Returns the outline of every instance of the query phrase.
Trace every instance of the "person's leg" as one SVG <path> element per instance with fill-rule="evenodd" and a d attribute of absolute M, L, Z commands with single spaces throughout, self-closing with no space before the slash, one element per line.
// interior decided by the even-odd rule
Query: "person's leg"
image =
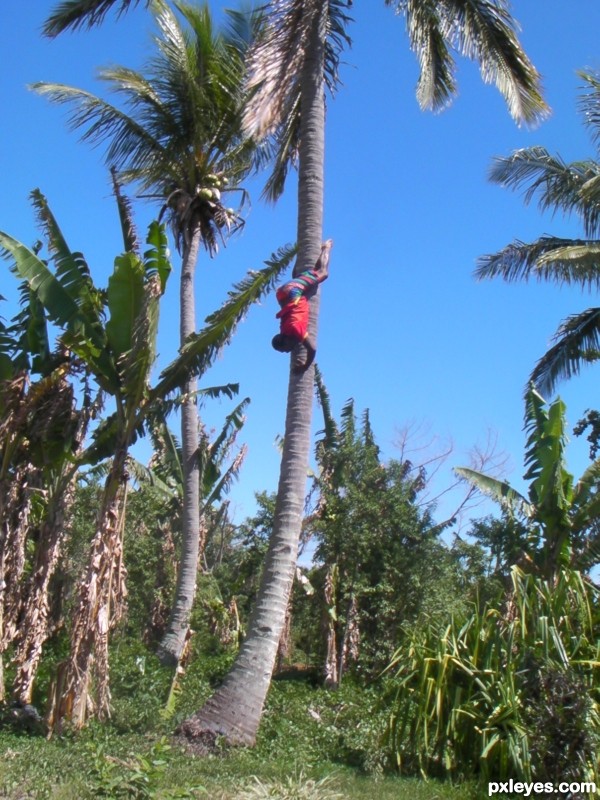
<path fill-rule="evenodd" d="M 314 271 L 319 274 L 319 280 L 322 281 L 328 277 L 328 267 L 331 249 L 333 245 L 333 239 L 328 239 L 322 244 L 320 255 L 315 265 Z"/>
<path fill-rule="evenodd" d="M 317 285 L 328 277 L 328 267 L 331 247 L 334 241 L 330 239 L 322 244 L 320 255 L 313 269 L 307 270 L 295 277 L 291 283 L 300 288 L 303 294 L 309 296 L 315 291 Z"/>

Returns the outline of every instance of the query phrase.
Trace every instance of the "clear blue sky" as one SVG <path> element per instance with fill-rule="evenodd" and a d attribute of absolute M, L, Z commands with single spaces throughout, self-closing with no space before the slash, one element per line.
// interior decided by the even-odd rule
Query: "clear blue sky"
<path fill-rule="evenodd" d="M 452 440 L 455 450 L 436 478 L 436 491 L 452 482 L 451 466 L 467 464 L 470 447 L 485 444 L 489 431 L 509 458 L 507 476 L 520 487 L 524 444 L 522 392 L 530 370 L 546 348 L 561 319 L 596 302 L 595 297 L 553 286 L 474 282 L 475 260 L 515 239 L 530 241 L 542 234 L 580 235 L 578 223 L 525 208 L 519 196 L 486 181 L 492 157 L 538 143 L 570 160 L 595 156 L 577 109 L 578 68 L 600 68 L 600 5 L 596 0 L 513 2 L 513 14 L 521 22 L 524 47 L 542 74 L 552 117 L 534 132 L 519 129 L 510 118 L 496 89 L 481 82 L 476 64 L 458 60 L 459 95 L 451 108 L 439 115 L 420 113 L 413 93 L 418 69 L 407 44 L 403 21 L 380 2 L 357 2 L 353 8 L 352 47 L 341 70 L 343 86 L 334 100 L 328 101 L 325 236 L 335 239 L 330 279 L 323 287 L 318 359 L 337 413 L 351 396 L 359 411 L 368 406 L 376 435 L 385 457 L 398 457 L 398 431 L 409 423 L 426 432 L 415 445 L 434 439 L 433 450 Z M 63 82 L 102 93 L 104 89 L 94 78 L 96 67 L 116 63 L 139 68 L 150 51 L 151 20 L 141 7 L 118 20 L 111 16 L 100 29 L 43 41 L 39 30 L 53 2 L 40 0 L 34 3 L 9 3 L 4 13 L 1 71 L 0 228 L 29 244 L 39 237 L 27 195 L 36 186 L 46 194 L 72 248 L 85 252 L 97 283 L 103 286 L 122 243 L 101 150 L 92 150 L 65 127 L 64 112 L 26 89 L 26 84 L 40 80 Z M 254 510 L 253 491 L 276 489 L 279 457 L 274 441 L 283 428 L 288 369 L 285 357 L 270 349 L 276 304 L 274 298 L 253 309 L 208 377 L 208 383 L 240 382 L 242 395 L 253 398 L 243 436 L 250 453 L 232 499 L 238 519 Z M 213 262 L 201 254 L 197 288 L 199 320 L 221 304 L 230 285 L 281 245 L 295 240 L 296 189 L 291 180 L 285 198 L 274 208 L 261 204 L 259 185 L 250 186 L 253 201 L 245 229 Z M 598 372 L 593 369 L 560 388 L 573 425 L 588 407 L 598 406 Z M 160 364 L 172 359 L 177 349 L 177 276 L 172 278 L 161 323 Z M 0 306 L 4 318 L 15 312 L 16 284 L 5 265 L 0 276 L 0 292 L 10 300 Z M 585 466 L 586 444 L 574 441 L 570 449 L 570 464 L 577 475 Z M 206 408 L 207 424 L 216 426 L 232 406 L 226 401 Z M 150 206 L 141 206 L 137 215 L 142 231 L 153 214 Z M 441 502 L 439 517 L 452 510 L 452 498 Z M 315 409 L 315 430 L 319 430 L 319 410 Z"/>

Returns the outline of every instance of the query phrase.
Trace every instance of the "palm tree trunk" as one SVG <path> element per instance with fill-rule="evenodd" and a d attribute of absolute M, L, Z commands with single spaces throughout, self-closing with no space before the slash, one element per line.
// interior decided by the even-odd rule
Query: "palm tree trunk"
<path fill-rule="evenodd" d="M 167 629 L 158 649 L 158 656 L 163 664 L 175 666 L 179 662 L 185 646 L 190 617 L 195 596 L 199 558 L 204 544 L 201 540 L 200 527 L 200 473 L 198 459 L 199 435 L 199 419 L 196 396 L 197 382 L 195 378 L 188 381 L 183 389 L 185 397 L 181 410 L 183 477 L 183 536 L 181 556 L 174 601 Z M 184 248 L 180 292 L 180 340 L 182 346 L 190 335 L 196 332 L 194 278 L 201 240 L 201 230 L 198 224 Z"/>
<path fill-rule="evenodd" d="M 180 726 L 180 732 L 190 740 L 210 741 L 210 736 L 223 735 L 229 742 L 248 745 L 254 744 L 275 663 L 294 575 L 303 513 L 310 445 L 314 368 L 300 375 L 290 372 L 284 443 L 273 531 L 255 607 L 248 628 L 248 634 L 240 649 L 238 657 L 220 689 L 209 699 L 203 708 Z M 319 256 L 322 240 L 324 137 L 325 116 L 323 82 L 326 3 L 319 3 L 312 22 L 312 31 L 302 76 L 299 167 L 298 258 L 295 273 L 314 266 Z M 310 335 L 316 341 L 318 307 L 318 293 L 311 301 Z"/>

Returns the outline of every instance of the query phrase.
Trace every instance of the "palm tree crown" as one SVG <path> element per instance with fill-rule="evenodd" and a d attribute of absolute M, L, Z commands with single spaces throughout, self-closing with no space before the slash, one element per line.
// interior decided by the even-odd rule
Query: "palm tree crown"
<path fill-rule="evenodd" d="M 70 106 L 69 124 L 73 129 L 83 129 L 82 140 L 106 144 L 106 162 L 117 171 L 121 182 L 135 182 L 142 194 L 159 199 L 168 212 L 180 246 L 189 243 L 190 233 L 198 224 L 201 229 L 201 240 L 212 255 L 216 252 L 220 239 L 241 223 L 239 216 L 222 202 L 221 192 L 234 191 L 252 167 L 253 144 L 241 132 L 243 57 L 258 24 L 258 17 L 229 11 L 227 28 L 219 32 L 214 30 L 208 5 L 195 7 L 176 0 L 174 5 L 187 24 L 183 25 L 173 11 L 161 0 L 155 0 L 152 7 L 160 32 L 155 36 L 156 54 L 141 72 L 121 66 L 101 69 L 98 76 L 122 101 L 121 108 L 86 91 L 60 84 L 36 83 L 32 88 L 55 102 Z"/>
<path fill-rule="evenodd" d="M 476 274 L 480 278 L 502 277 L 505 281 L 527 280 L 532 277 L 564 284 L 577 284 L 590 289 L 600 287 L 600 161 L 591 159 L 566 163 L 558 155 L 554 156 L 540 146 L 515 151 L 509 156 L 495 160 L 490 174 L 491 180 L 512 189 L 525 189 L 524 199 L 527 204 L 537 198 L 539 207 L 576 215 L 581 220 L 584 238 L 564 238 L 553 236 L 543 236 L 531 243 L 515 241 L 497 253 L 481 257 Z M 578 374 L 582 365 L 600 358 L 600 308 L 593 307 L 565 319 L 556 333 L 554 344 L 540 360 L 532 372 L 531 379 L 545 394 L 552 394 L 559 380 Z M 579 100 L 586 125 L 597 148 L 600 143 L 600 79 L 599 74 L 580 72 L 586 88 Z"/>

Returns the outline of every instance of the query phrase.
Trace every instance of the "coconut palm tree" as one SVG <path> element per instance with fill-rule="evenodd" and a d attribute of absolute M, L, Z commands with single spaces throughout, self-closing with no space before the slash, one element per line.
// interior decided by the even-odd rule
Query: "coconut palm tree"
<path fill-rule="evenodd" d="M 525 202 L 529 203 L 536 197 L 540 208 L 572 214 L 581 220 L 584 238 L 564 238 L 546 235 L 530 243 L 515 241 L 497 253 L 480 258 L 476 275 L 480 278 L 500 277 L 509 282 L 533 278 L 597 289 L 600 285 L 600 149 L 600 73 L 580 72 L 585 87 L 580 100 L 580 108 L 596 148 L 596 160 L 590 159 L 568 163 L 540 146 L 517 150 L 507 157 L 495 160 L 490 174 L 491 180 L 511 189 L 525 189 Z M 600 308 L 593 307 L 565 319 L 556 332 L 553 345 L 537 363 L 530 378 L 544 393 L 551 394 L 560 380 L 578 374 L 583 365 L 600 357 Z"/>
<path fill-rule="evenodd" d="M 250 83 L 255 99 L 246 118 L 246 127 L 257 135 L 270 135 L 275 166 L 266 191 L 273 200 L 281 193 L 291 161 L 298 161 L 298 256 L 295 272 L 312 267 L 319 255 L 322 238 L 324 128 L 324 83 L 334 87 L 341 46 L 347 41 L 348 4 L 342 0 L 273 0 L 268 7 L 268 23 L 250 58 Z M 201 711 L 181 727 L 188 737 L 223 734 L 233 741 L 254 742 L 285 617 L 294 568 L 301 523 L 309 451 L 313 377 L 311 369 L 301 377 L 291 371 L 275 526 L 257 604 L 245 643 L 226 682 Z M 406 17 L 410 45 L 419 58 L 421 73 L 417 93 L 422 108 L 439 109 L 449 102 L 456 90 L 452 49 L 479 59 L 483 79 L 495 82 L 506 99 L 510 113 L 518 122 L 533 123 L 548 113 L 539 88 L 539 76 L 520 47 L 514 25 L 504 3 L 485 0 L 386 0 L 386 4 Z M 77 0 L 70 6 L 104 12 L 118 0 Z M 317 335 L 318 295 L 311 302 L 311 337 Z M 122 0 L 122 9 L 132 4 Z"/>
<path fill-rule="evenodd" d="M 254 145 L 242 131 L 244 55 L 258 22 L 257 16 L 229 12 L 228 27 L 215 32 L 208 6 L 195 7 L 178 0 L 173 3 L 186 24 L 161 0 L 154 0 L 151 7 L 161 34 L 155 37 L 156 54 L 142 73 L 121 66 L 101 70 L 100 78 L 124 100 L 125 110 L 87 92 L 59 84 L 37 83 L 33 88 L 57 103 L 69 105 L 71 127 L 84 130 L 83 139 L 107 144 L 106 159 L 122 181 L 135 183 L 141 193 L 157 200 L 170 219 L 182 257 L 180 292 L 180 346 L 196 331 L 194 279 L 199 252 L 203 246 L 211 257 L 230 234 L 242 225 L 242 219 L 233 208 L 224 206 L 222 194 L 241 191 L 238 186 L 252 167 Z M 199 429 L 195 379 L 190 379 L 184 388 L 181 417 L 184 481 L 183 508 L 183 549 L 173 612 L 159 652 L 164 663 L 177 663 L 183 649 L 194 596 L 200 547 L 200 479 L 198 463 Z M 78 9 L 90 14 L 89 21 L 98 21 L 110 3 L 66 3 L 68 14 Z"/>
<path fill-rule="evenodd" d="M 335 87 L 341 47 L 347 42 L 348 4 L 342 0 L 273 0 L 268 7 L 266 27 L 249 55 L 249 83 L 254 94 L 245 117 L 246 128 L 255 136 L 271 136 L 275 167 L 265 192 L 273 200 L 281 193 L 290 163 L 298 159 L 298 257 L 295 274 L 314 265 L 322 242 L 324 132 L 324 86 Z M 198 713 L 181 725 L 181 732 L 190 739 L 223 733 L 231 741 L 249 744 L 254 742 L 277 653 L 292 584 L 301 527 L 308 462 L 313 392 L 313 368 L 300 376 L 291 369 L 284 439 L 274 527 L 256 605 L 239 656 L 223 685 Z M 406 16 L 411 47 L 417 52 L 422 67 L 417 96 L 423 108 L 442 108 L 455 92 L 451 47 L 479 59 L 484 80 L 494 80 L 505 97 L 511 114 L 519 121 L 533 123 L 548 111 L 540 95 L 538 75 L 519 46 L 511 19 L 503 4 L 458 0 L 389 2 Z M 317 334 L 318 294 L 311 301 L 311 339 Z"/>

